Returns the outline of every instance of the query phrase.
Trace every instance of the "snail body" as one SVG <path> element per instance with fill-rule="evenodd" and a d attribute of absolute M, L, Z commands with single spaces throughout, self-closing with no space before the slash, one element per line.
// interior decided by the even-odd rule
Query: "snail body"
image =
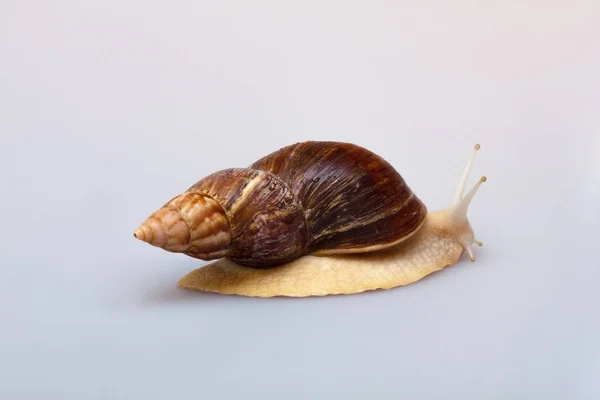
<path fill-rule="evenodd" d="M 262 158 L 246 168 L 233 168 L 216 172 L 202 179 L 151 215 L 134 234 L 137 238 L 168 251 L 181 253 L 204 260 L 219 260 L 188 274 L 179 281 L 180 287 L 220 293 L 262 297 L 281 296 L 299 297 L 317 295 L 358 293 L 367 290 L 390 288 L 411 283 L 430 273 L 456 263 L 465 250 L 474 262 L 471 245 L 478 244 L 466 216 L 467 207 L 485 177 L 463 198 L 464 188 L 478 145 L 473 152 L 460 184 L 453 204 L 445 210 L 428 212 L 426 206 L 410 189 L 399 173 L 381 157 L 361 147 L 348 143 L 326 142 L 304 142 L 285 147 Z"/>

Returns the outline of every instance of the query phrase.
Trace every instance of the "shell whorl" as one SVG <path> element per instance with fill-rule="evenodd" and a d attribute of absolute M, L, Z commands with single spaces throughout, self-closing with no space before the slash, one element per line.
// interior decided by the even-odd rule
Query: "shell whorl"
<path fill-rule="evenodd" d="M 251 168 L 263 170 L 273 174 L 283 181 L 298 198 L 305 212 L 310 236 L 306 253 L 329 254 L 340 254 L 372 251 L 388 247 L 406 239 L 416 232 L 424 222 L 427 211 L 425 204 L 412 192 L 400 174 L 384 159 L 364 148 L 350 143 L 328 142 L 304 142 L 285 147 L 264 157 L 252 164 Z"/>
<path fill-rule="evenodd" d="M 134 234 L 134 237 L 171 252 L 180 252 L 195 258 L 210 260 L 223 257 L 228 254 L 231 241 L 231 232 L 226 214 L 218 202 L 209 197 L 194 193 L 184 193 L 172 199 L 147 219 Z"/>
<path fill-rule="evenodd" d="M 226 212 L 231 230 L 232 242 L 227 256 L 241 264 L 264 268 L 288 262 L 304 254 L 308 236 L 307 226 L 303 209 L 296 197 L 282 181 L 272 174 L 260 170 L 244 168 L 232 168 L 214 173 L 201 180 L 187 190 L 191 193 L 200 193 L 216 200 Z"/>

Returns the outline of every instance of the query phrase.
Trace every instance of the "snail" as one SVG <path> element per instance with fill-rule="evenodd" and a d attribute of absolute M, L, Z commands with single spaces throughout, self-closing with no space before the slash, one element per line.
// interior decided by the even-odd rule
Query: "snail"
<path fill-rule="evenodd" d="M 454 200 L 447 209 L 431 212 L 411 190 L 400 174 L 383 158 L 364 148 L 352 143 L 309 141 L 284 147 L 258 160 L 247 168 L 229 168 L 206 176 L 152 214 L 134 233 L 135 238 L 168 251 L 207 261 L 218 260 L 189 273 L 178 281 L 180 287 L 202 291 L 258 297 L 286 296 L 297 297 L 360 293 L 368 290 L 387 289 L 416 282 L 427 275 L 456 263 L 464 251 L 475 261 L 471 245 L 483 246 L 475 237 L 467 217 L 467 211 L 472 199 L 486 178 L 482 177 L 465 196 L 465 185 L 479 145 L 475 145 L 459 184 Z"/>

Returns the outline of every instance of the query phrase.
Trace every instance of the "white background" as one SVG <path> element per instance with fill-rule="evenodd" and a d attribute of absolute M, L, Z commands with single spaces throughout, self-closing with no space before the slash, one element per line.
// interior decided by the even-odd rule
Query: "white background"
<path fill-rule="evenodd" d="M 600 193 L 600 7 L 597 1 L 413 1 L 247 1 L 22 1 L 0 0 L 0 399 L 175 399 L 179 398 L 288 399 L 376 398 L 387 399 L 600 399 L 600 268 L 597 259 Z M 176 279 L 203 264 L 186 256 L 167 253 L 135 240 L 131 232 L 156 208 L 207 174 L 228 167 L 242 167 L 283 146 L 308 139 L 355 142 L 390 160 L 429 209 L 442 208 L 450 201 L 473 144 L 482 143 L 470 185 L 484 173 L 489 179 L 473 202 L 469 217 L 484 248 L 476 248 L 477 263 L 467 260 L 405 288 L 350 296 L 302 299 L 252 299 L 187 292 L 176 287 Z"/>

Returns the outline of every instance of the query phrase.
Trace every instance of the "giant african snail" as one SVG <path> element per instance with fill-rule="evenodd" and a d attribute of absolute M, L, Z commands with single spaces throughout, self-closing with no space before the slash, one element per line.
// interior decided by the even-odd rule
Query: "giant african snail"
<path fill-rule="evenodd" d="M 265 297 L 276 296 L 302 296 L 357 293 L 368 290 L 390 288 L 414 282 L 435 271 L 456 263 L 465 250 L 473 261 L 472 244 L 483 245 L 475 239 L 467 217 L 467 209 L 485 176 L 464 196 L 466 181 L 479 145 L 475 147 L 460 182 L 453 203 L 444 210 L 429 212 L 424 204 L 409 188 L 398 172 L 382 158 L 364 148 L 348 143 L 326 142 L 304 142 L 285 147 L 260 159 L 249 167 L 223 170 L 205 177 L 182 194 L 175 197 L 154 213 L 135 231 L 134 236 L 157 247 L 205 260 L 221 259 L 184 276 L 178 283 L 182 287 L 218 293 Z"/>

